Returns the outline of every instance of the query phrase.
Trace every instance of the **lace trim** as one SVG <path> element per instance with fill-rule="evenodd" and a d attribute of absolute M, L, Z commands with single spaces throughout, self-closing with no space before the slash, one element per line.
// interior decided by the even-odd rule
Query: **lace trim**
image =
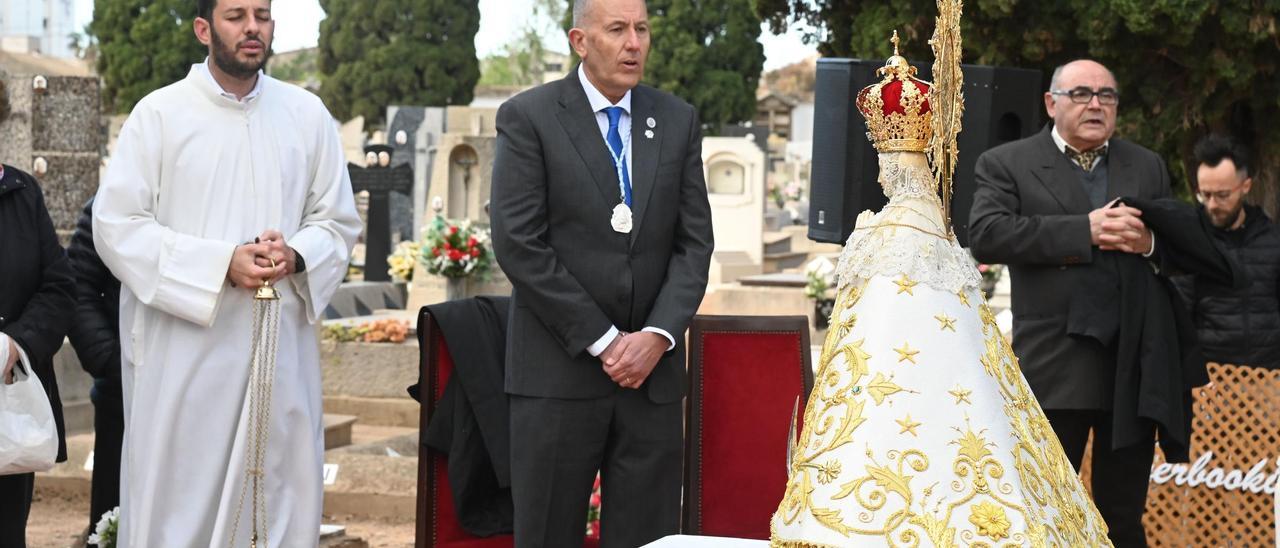
<path fill-rule="evenodd" d="M 941 291 L 952 292 L 979 288 L 980 276 L 970 254 L 952 239 L 944 237 L 945 231 L 940 225 L 941 204 L 936 192 L 932 173 L 922 167 L 902 165 L 893 154 L 880 154 L 881 183 L 891 201 L 880 213 L 862 212 L 840 256 L 836 274 L 839 286 L 845 287 L 856 279 L 868 280 L 877 275 L 894 278 L 903 275 Z M 922 206 L 932 211 L 921 211 Z"/>
<path fill-rule="evenodd" d="M 917 198 L 938 200 L 936 180 L 929 169 L 916 166 L 907 165 L 900 160 L 900 156 L 907 153 L 883 153 L 878 155 L 880 175 L 880 181 L 885 195 L 890 198 L 890 202 L 908 198 Z"/>

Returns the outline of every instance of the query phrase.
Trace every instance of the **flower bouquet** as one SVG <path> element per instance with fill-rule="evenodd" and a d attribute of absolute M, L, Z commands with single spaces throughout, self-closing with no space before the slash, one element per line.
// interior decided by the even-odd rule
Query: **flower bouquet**
<path fill-rule="evenodd" d="M 90 534 L 87 540 L 87 544 L 95 546 L 99 548 L 115 548 L 117 543 L 118 525 L 120 508 L 118 506 L 106 512 L 105 512 L 95 526 L 94 532 Z"/>
<path fill-rule="evenodd" d="M 392 254 L 388 256 L 388 273 L 393 279 L 411 283 L 415 266 L 421 254 L 421 247 L 417 242 L 411 241 L 401 241 Z"/>
<path fill-rule="evenodd" d="M 493 259 L 488 231 L 475 225 L 469 220 L 454 221 L 437 216 L 424 232 L 419 252 L 429 273 L 450 278 L 463 278 L 474 275 L 483 276 L 489 271 Z"/>

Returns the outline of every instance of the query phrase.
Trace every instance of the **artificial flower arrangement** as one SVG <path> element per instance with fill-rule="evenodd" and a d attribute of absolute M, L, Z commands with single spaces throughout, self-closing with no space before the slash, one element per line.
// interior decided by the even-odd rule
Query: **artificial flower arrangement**
<path fill-rule="evenodd" d="M 467 219 L 456 221 L 437 216 L 431 224 L 424 230 L 422 242 L 420 246 L 420 255 L 429 273 L 450 278 L 463 278 L 474 275 L 483 276 L 487 274 L 493 261 L 489 231 L 477 226 Z"/>

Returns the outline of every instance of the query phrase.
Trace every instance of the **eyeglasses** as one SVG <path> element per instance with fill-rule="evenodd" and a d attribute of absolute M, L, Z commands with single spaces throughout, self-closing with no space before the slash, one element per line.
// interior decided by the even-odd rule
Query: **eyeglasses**
<path fill-rule="evenodd" d="M 1215 200 L 1220 203 L 1224 202 L 1228 199 L 1240 189 L 1242 185 L 1238 185 L 1234 188 L 1220 191 L 1199 191 L 1196 193 L 1201 203 L 1207 203 L 1211 200 Z"/>
<path fill-rule="evenodd" d="M 1096 91 L 1086 87 L 1081 86 L 1068 90 L 1050 90 L 1050 95 L 1061 96 L 1068 96 L 1072 103 L 1081 104 L 1088 104 L 1096 96 L 1100 104 L 1109 106 L 1118 104 L 1119 95 L 1118 91 L 1112 88 L 1103 88 Z"/>

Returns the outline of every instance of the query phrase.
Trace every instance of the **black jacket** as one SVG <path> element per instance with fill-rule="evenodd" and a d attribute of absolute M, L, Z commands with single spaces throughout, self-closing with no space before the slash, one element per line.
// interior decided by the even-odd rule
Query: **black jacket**
<path fill-rule="evenodd" d="M 479 297 L 427 306 L 420 316 L 418 331 L 421 345 L 427 330 L 427 313 L 437 320 L 455 366 L 426 428 L 426 445 L 448 455 L 447 473 L 459 522 L 468 532 L 481 537 L 511 532 L 513 528 L 513 501 L 510 488 L 511 457 L 508 400 L 503 388 L 505 364 L 504 341 L 511 300 L 506 297 Z M 410 395 L 418 400 L 423 378 L 409 389 Z"/>
<path fill-rule="evenodd" d="M 1243 268 L 1249 282 L 1247 289 L 1237 290 L 1228 285 L 1181 275 L 1174 281 L 1190 309 L 1205 358 L 1210 362 L 1256 366 L 1271 369 L 1280 368 L 1280 230 L 1266 216 L 1262 209 L 1251 205 L 1245 205 L 1246 222 L 1240 229 L 1231 231 L 1215 228 L 1212 232 L 1215 242 Z"/>
<path fill-rule="evenodd" d="M 0 330 L 16 341 L 28 355 L 50 401 L 59 435 L 58 461 L 66 461 L 65 434 L 61 403 L 53 367 L 53 358 L 60 348 L 72 320 L 74 305 L 74 280 L 72 268 L 58 240 L 40 188 L 33 177 L 5 164 L 0 182 Z"/>
<path fill-rule="evenodd" d="M 976 258 L 985 263 L 1007 264 L 1011 275 L 1012 345 L 1031 389 L 1045 410 L 1112 410 L 1116 361 L 1114 352 L 1088 339 L 1067 336 L 1066 325 L 1073 298 L 1079 293 L 1092 291 L 1100 274 L 1095 259 L 1101 255 L 1091 241 L 1088 213 L 1094 209 L 1071 163 L 1053 141 L 1050 125 L 1034 136 L 997 147 L 982 154 L 975 163 L 976 184 L 970 218 L 970 245 Z M 1107 155 L 1108 199 L 1127 196 L 1151 199 L 1171 196 L 1168 172 L 1160 156 L 1132 142 L 1112 137 Z"/>
<path fill-rule="evenodd" d="M 1190 316 L 1181 305 L 1167 274 L 1184 273 L 1229 286 L 1244 285 L 1244 277 L 1233 261 L 1211 243 L 1212 224 L 1200 210 L 1174 199 L 1149 200 L 1125 197 L 1122 202 L 1142 211 L 1142 221 L 1155 232 L 1160 275 L 1147 259 L 1130 253 L 1094 250 L 1093 265 L 1085 281 L 1090 291 L 1073 291 L 1070 302 L 1066 333 L 1073 338 L 1093 340 L 1115 354 L 1112 446 L 1117 449 L 1152 442 L 1152 431 L 1158 431 L 1161 448 L 1169 462 L 1187 462 L 1191 419 L 1191 389 L 1209 382 L 1204 359 L 1196 342 Z"/>
<path fill-rule="evenodd" d="M 120 283 L 104 265 L 95 249 L 92 234 L 92 212 L 93 198 L 85 206 L 66 252 L 75 271 L 77 301 L 75 316 L 68 335 L 84 370 L 96 379 L 93 396 L 95 403 L 102 397 L 115 401 L 121 400 L 119 316 Z"/>

